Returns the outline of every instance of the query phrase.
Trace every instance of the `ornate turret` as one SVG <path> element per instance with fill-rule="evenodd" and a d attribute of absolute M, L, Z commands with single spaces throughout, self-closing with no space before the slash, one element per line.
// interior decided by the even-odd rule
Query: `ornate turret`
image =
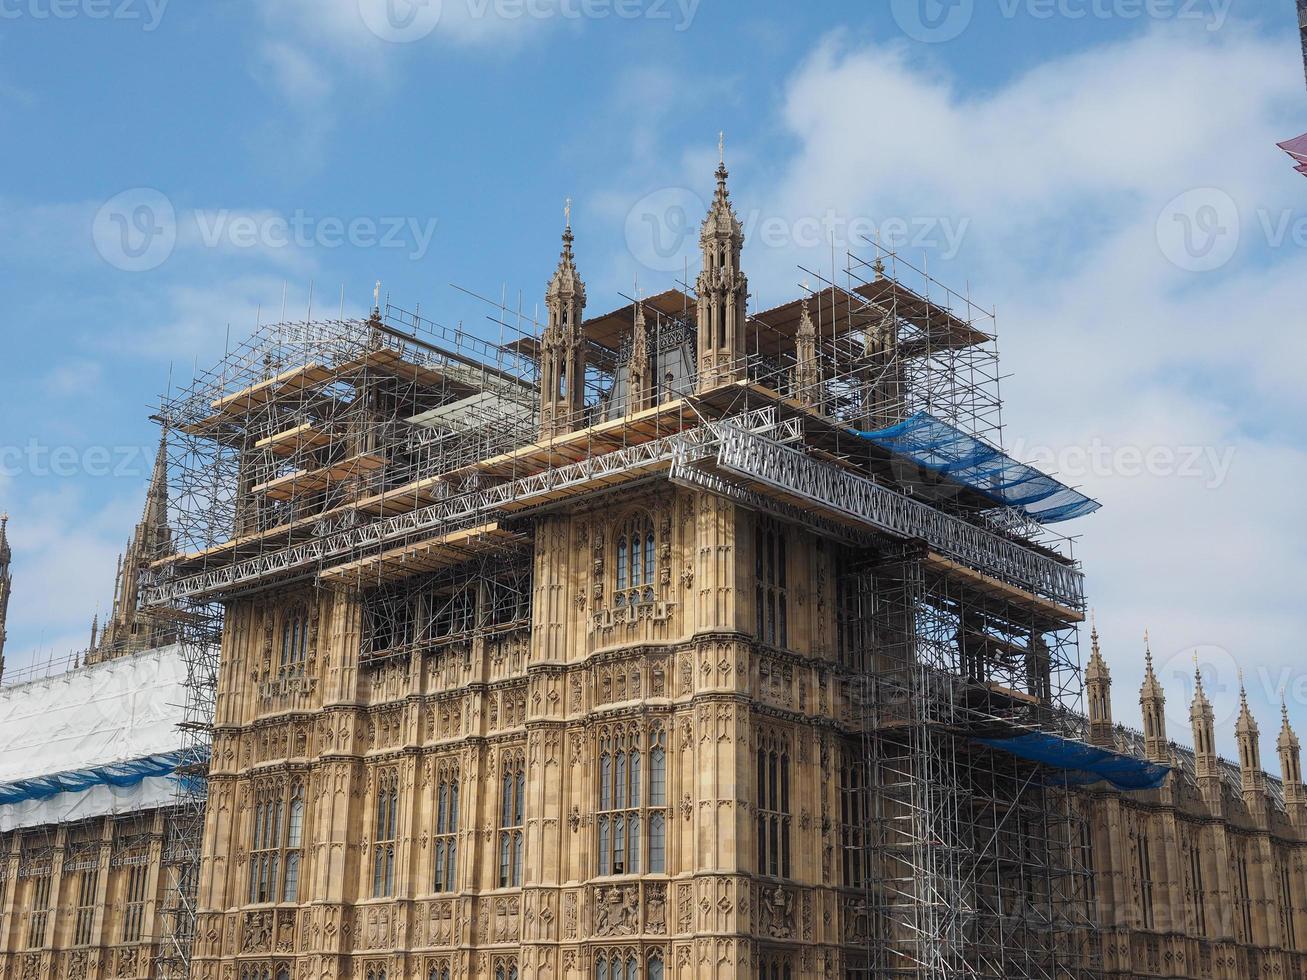
<path fill-rule="evenodd" d="M 1241 673 L 1240 682 L 1240 711 L 1236 724 L 1236 730 L 1241 778 L 1241 785 L 1246 801 L 1253 803 L 1255 799 L 1265 794 L 1267 789 L 1265 773 L 1262 769 L 1260 754 L 1260 734 L 1258 726 L 1249 708 L 1246 691 Z"/>
<path fill-rule="evenodd" d="M 819 390 L 821 374 L 818 356 L 815 325 L 809 308 L 809 298 L 805 295 L 802 302 L 800 322 L 796 335 L 795 358 L 795 381 L 796 397 L 807 406 L 820 408 L 821 394 Z"/>
<path fill-rule="evenodd" d="M 1095 623 L 1091 629 L 1091 654 L 1085 671 L 1086 693 L 1088 703 L 1090 743 L 1108 748 L 1115 744 L 1114 729 L 1111 702 L 1111 675 L 1107 664 L 1101 654 L 1098 630 Z"/>
<path fill-rule="evenodd" d="M 1145 747 L 1147 757 L 1150 761 L 1166 764 L 1171 760 L 1165 722 L 1165 693 L 1155 673 L 1150 641 L 1147 633 L 1145 633 L 1146 655 L 1146 668 L 1144 681 L 1140 693 L 1140 704 L 1144 727 Z"/>
<path fill-rule="evenodd" d="M 4 649 L 6 636 L 7 612 L 12 586 L 12 577 L 10 568 L 12 557 L 12 552 L 7 536 L 8 513 L 0 514 L 0 678 L 3 678 L 4 668 Z"/>
<path fill-rule="evenodd" d="M 723 143 L 719 141 L 720 164 L 716 172 L 717 186 L 713 201 L 701 229 L 702 268 L 697 281 L 698 369 L 698 388 L 703 391 L 744 375 L 745 336 L 744 323 L 747 310 L 747 279 L 740 268 L 744 232 L 729 200 Z"/>
<path fill-rule="evenodd" d="M 166 622 L 140 607 L 139 593 L 142 573 L 150 563 L 172 552 L 172 536 L 168 520 L 167 448 L 168 432 L 165 428 L 160 439 L 142 517 L 118 562 L 113 607 L 97 644 L 94 639 L 99 617 L 92 629 L 93 642 L 85 657 L 88 665 L 172 641 Z"/>
<path fill-rule="evenodd" d="M 637 300 L 635 307 L 631 353 L 628 370 L 628 384 L 627 407 L 628 413 L 636 413 L 652 406 L 653 402 L 653 380 L 651 376 L 650 352 L 648 342 L 648 333 L 643 304 Z"/>
<path fill-rule="evenodd" d="M 562 238 L 563 246 L 558 266 L 548 285 L 546 299 L 548 320 L 541 341 L 540 368 L 540 438 L 549 439 L 583 426 L 585 363 L 585 347 L 581 327 L 586 298 L 584 284 L 577 271 L 572 251 L 573 236 L 570 224 L 570 198 L 565 206 L 565 228 Z"/>
<path fill-rule="evenodd" d="M 1296 824 L 1302 824 L 1307 816 L 1307 787 L 1304 787 L 1301 764 L 1301 748 L 1299 740 L 1291 725 L 1286 704 L 1282 698 L 1282 726 L 1277 743 L 1285 803 L 1291 817 Z"/>

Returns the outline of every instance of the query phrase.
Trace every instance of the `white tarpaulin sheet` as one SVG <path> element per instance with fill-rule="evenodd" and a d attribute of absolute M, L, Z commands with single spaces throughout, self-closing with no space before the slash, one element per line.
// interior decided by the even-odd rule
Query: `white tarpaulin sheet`
<path fill-rule="evenodd" d="M 165 774 L 167 758 L 180 747 L 178 728 L 185 700 L 186 666 L 174 645 L 0 690 L 0 800 L 0 829 L 124 812 L 155 806 L 171 796 L 172 779 Z"/>

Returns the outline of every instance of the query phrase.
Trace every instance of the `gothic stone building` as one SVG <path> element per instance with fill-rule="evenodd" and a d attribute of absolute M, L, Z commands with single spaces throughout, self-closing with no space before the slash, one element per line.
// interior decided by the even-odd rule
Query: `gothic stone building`
<path fill-rule="evenodd" d="M 1084 607 L 1076 566 L 1016 523 L 1000 529 L 966 480 L 901 465 L 902 443 L 871 443 L 915 415 L 925 360 L 992 340 L 901 284 L 877 261 L 856 291 L 831 290 L 749 318 L 739 227 L 722 169 L 702 234 L 703 266 L 692 297 L 673 290 L 590 320 L 568 226 L 541 337 L 470 357 L 467 337 L 418 338 L 419 318 L 276 326 L 167 407 L 172 509 L 147 509 L 148 556 L 131 555 L 107 640 L 93 637 L 94 660 L 120 657 L 134 634 L 168 636 L 213 603 L 223 611 L 194 931 L 152 920 L 153 935 L 182 944 L 190 975 L 210 980 L 655 980 L 1088 977 L 1298 978 L 1307 968 L 1304 794 L 1297 741 L 1284 718 L 1278 780 L 1262 772 L 1256 723 L 1244 707 L 1237 766 L 1217 757 L 1211 707 L 1198 686 L 1193 750 L 1167 741 L 1161 687 L 1150 666 L 1142 694 L 1143 733 L 1116 727 L 1098 637 L 1082 674 L 1074 638 Z M 108 947 L 133 907 L 106 873 L 89 902 L 69 873 L 85 850 L 113 868 L 119 825 L 102 822 L 0 838 L 0 977 L 99 978 L 126 974 Z M 1132 789 L 1098 780 L 1087 762 L 1037 764 L 1019 755 L 1030 736 L 1085 750 L 1151 782 Z M 529 386 L 503 364 L 509 355 L 534 366 Z M 154 975 L 176 975 L 178 961 L 159 952 Z M 1070 490 L 1051 484 L 1047 497 L 1082 507 Z M 217 473 L 230 494 L 198 492 Z M 148 827 L 156 869 L 161 815 Z"/>

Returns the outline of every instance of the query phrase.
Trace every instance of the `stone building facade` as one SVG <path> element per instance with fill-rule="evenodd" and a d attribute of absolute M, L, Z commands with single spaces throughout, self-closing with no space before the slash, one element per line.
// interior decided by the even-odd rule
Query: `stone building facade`
<path fill-rule="evenodd" d="M 928 975 L 873 971 L 864 952 L 883 926 L 867 908 L 879 869 L 866 857 L 874 795 L 867 786 L 860 675 L 870 656 L 856 641 L 859 604 L 845 587 L 852 543 L 710 491 L 655 476 L 575 496 L 496 533 L 496 547 L 469 560 L 393 567 L 366 585 L 342 571 L 267 583 L 226 599 L 191 974 L 205 980 L 796 980 Z M 1211 707 L 1199 687 L 1193 710 L 1198 747 L 1185 750 L 1166 739 L 1163 691 L 1150 664 L 1142 692 L 1143 733 L 1123 730 L 1111 718 L 1110 675 L 1095 635 L 1085 674 L 1086 742 L 1173 769 L 1163 788 L 1129 792 L 1098 784 L 1071 795 L 1084 818 L 1077 902 L 1084 958 L 1059 962 L 1056 977 L 1299 978 L 1307 966 L 1307 809 L 1297 742 L 1286 717 L 1278 743 L 1282 779 L 1263 772 L 1256 724 L 1244 704 L 1237 766 L 1217 757 Z M 165 818 L 161 811 L 0 837 L 0 977 L 18 980 L 146 976 L 168 898 L 160 868 Z M 700 395 L 747 378 L 743 233 L 730 202 L 724 164 L 702 236 L 704 255 L 694 311 L 698 342 L 670 352 L 641 334 L 625 346 L 622 404 L 587 406 L 583 286 L 567 228 L 538 354 L 542 387 L 536 432 L 546 452 L 682 397 L 685 364 L 697 364 Z M 167 479 L 162 453 L 147 512 L 123 567 L 132 578 L 91 660 L 101 660 L 132 635 L 141 575 L 171 541 L 155 486 Z M 796 390 L 786 411 L 820 413 L 818 335 L 805 300 L 794 333 Z M 972 686 L 1020 704 L 1048 701 L 1047 650 L 1032 642 L 1024 662 L 1028 688 Z M 258 532 L 262 504 L 240 499 L 242 531 Z M 893 419 L 900 395 L 881 390 L 873 417 Z M 1046 976 L 1035 961 L 1020 976 Z"/>

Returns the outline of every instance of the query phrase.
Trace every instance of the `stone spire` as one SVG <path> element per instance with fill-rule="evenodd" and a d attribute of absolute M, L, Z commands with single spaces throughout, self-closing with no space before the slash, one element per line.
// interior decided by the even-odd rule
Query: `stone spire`
<path fill-rule="evenodd" d="M 1143 719 L 1146 755 L 1150 761 L 1167 764 L 1170 756 L 1165 724 L 1165 693 L 1155 673 L 1150 641 L 1147 631 L 1145 635 L 1146 655 L 1146 668 L 1144 681 L 1140 693 L 1140 704 Z"/>
<path fill-rule="evenodd" d="M 1218 758 L 1215 742 L 1214 713 L 1212 706 L 1206 695 L 1196 653 L 1195 654 L 1195 691 L 1190 711 L 1191 724 L 1194 740 L 1196 771 L 1198 776 L 1214 778 L 1219 777 Z"/>
<path fill-rule="evenodd" d="M 717 188 L 701 229 L 702 268 L 697 281 L 698 387 L 700 391 L 710 390 L 720 384 L 744 376 L 745 339 L 744 321 L 747 311 L 747 279 L 741 269 L 741 254 L 744 238 L 741 224 L 733 210 L 727 185 L 728 172 L 724 163 L 724 137 L 719 142 L 719 166 L 716 172 Z"/>
<path fill-rule="evenodd" d="M 1091 653 L 1085 671 L 1086 690 L 1090 727 L 1090 743 L 1108 748 L 1115 744 L 1114 729 L 1111 701 L 1111 672 L 1101 653 L 1099 633 L 1094 622 L 1091 626 Z"/>
<path fill-rule="evenodd" d="M 7 535 L 8 514 L 4 513 L 0 515 L 0 678 L 3 678 L 4 668 L 4 650 L 6 637 L 7 613 L 12 587 L 11 563 L 12 552 Z"/>
<path fill-rule="evenodd" d="M 802 302 L 800 321 L 796 336 L 795 355 L 796 359 L 795 372 L 795 387 L 798 400 L 811 407 L 820 407 L 821 400 L 819 388 L 821 375 L 817 349 L 816 330 L 809 306 L 809 297 L 805 295 Z"/>
<path fill-rule="evenodd" d="M 652 406 L 653 400 L 653 388 L 647 325 L 642 302 L 637 300 L 635 304 L 631 354 L 628 367 L 628 384 L 627 407 L 628 413 L 636 413 Z"/>
<path fill-rule="evenodd" d="M 1260 753 L 1260 735 L 1259 728 L 1249 706 L 1241 671 L 1240 678 L 1240 711 L 1236 724 L 1236 729 L 1241 777 L 1241 785 L 1246 798 L 1266 791 L 1265 774 L 1262 769 Z"/>
<path fill-rule="evenodd" d="M 1282 726 L 1277 742 L 1281 773 L 1286 804 L 1295 823 L 1300 823 L 1307 814 L 1307 789 L 1304 785 L 1301 764 L 1301 744 L 1291 725 L 1286 703 L 1282 697 Z"/>
<path fill-rule="evenodd" d="M 548 320 L 542 337 L 540 359 L 540 437 L 546 440 L 583 426 L 585 349 L 581 327 L 586 298 L 584 284 L 577 271 L 572 250 L 574 240 L 570 223 L 571 200 L 565 204 L 565 227 L 562 238 L 563 246 L 557 268 L 547 287 L 546 299 Z"/>
<path fill-rule="evenodd" d="M 88 665 L 167 642 L 154 615 L 140 609 L 139 591 L 143 572 L 153 561 L 172 553 L 172 535 L 168 520 L 167 446 L 168 433 L 166 427 L 161 434 L 141 519 L 128 542 L 125 553 L 120 556 L 116 576 L 113 606 L 97 645 L 93 642 L 85 660 Z"/>

